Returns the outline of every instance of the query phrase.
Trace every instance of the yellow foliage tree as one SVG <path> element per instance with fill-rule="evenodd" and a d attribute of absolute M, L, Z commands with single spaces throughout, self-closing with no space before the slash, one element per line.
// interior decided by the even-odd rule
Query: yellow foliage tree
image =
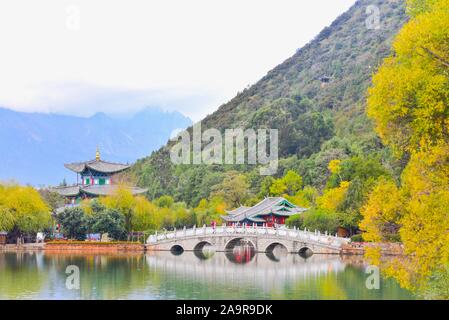
<path fill-rule="evenodd" d="M 292 196 L 298 192 L 302 187 L 302 177 L 293 170 L 289 170 L 282 178 L 274 180 L 272 184 L 269 189 L 271 195 L 276 196 L 284 196 L 288 195 Z"/>
<path fill-rule="evenodd" d="M 292 203 L 296 205 L 301 207 L 308 208 L 315 206 L 316 202 L 317 199 L 319 195 L 318 190 L 313 187 L 309 186 L 306 186 L 301 190 L 297 192 L 294 196 L 291 196 L 285 195 L 285 198 Z"/>
<path fill-rule="evenodd" d="M 118 186 L 112 195 L 106 197 L 102 197 L 100 200 L 102 204 L 108 208 L 115 209 L 119 211 L 123 215 L 125 219 L 125 227 L 128 232 L 132 230 L 132 222 L 135 204 L 135 199 L 133 195 L 130 190 L 123 186 Z"/>
<path fill-rule="evenodd" d="M 448 245 L 449 237 L 449 145 L 445 144 L 434 148 L 429 152 L 421 152 L 414 154 L 403 174 L 402 179 L 408 198 L 406 209 L 407 213 L 401 221 L 402 227 L 400 231 L 401 237 L 405 247 L 406 253 L 410 254 L 417 261 L 414 270 L 419 276 L 418 280 L 430 275 L 435 269 L 445 265 L 449 265 L 449 249 Z"/>
<path fill-rule="evenodd" d="M 207 199 L 202 199 L 199 203 L 197 207 L 193 209 L 196 217 L 196 223 L 200 226 L 204 224 L 209 224 L 214 220 L 217 224 L 221 222 L 221 215 L 225 215 L 227 206 L 225 201 L 223 198 L 215 196 L 216 197 L 212 197 L 210 201 L 205 200 Z"/>
<path fill-rule="evenodd" d="M 332 211 L 338 211 L 338 208 L 342 205 L 345 198 L 351 182 L 345 181 L 341 181 L 339 187 L 326 190 L 322 196 L 317 198 L 317 206 L 320 208 Z"/>
<path fill-rule="evenodd" d="M 0 231 L 8 231 L 12 229 L 14 225 L 15 219 L 10 209 L 3 205 L 0 205 Z"/>
<path fill-rule="evenodd" d="M 401 193 L 394 182 L 381 177 L 374 187 L 365 206 L 360 210 L 363 216 L 363 220 L 360 224 L 360 229 L 364 231 L 363 238 L 367 241 L 379 242 L 391 240 L 397 240 L 400 223 L 399 221 L 403 213 L 404 201 Z"/>
<path fill-rule="evenodd" d="M 329 171 L 333 174 L 339 174 L 341 170 L 341 160 L 337 159 L 335 159 L 330 161 L 328 167 Z"/>
<path fill-rule="evenodd" d="M 134 213 L 132 221 L 132 226 L 134 230 L 157 230 L 162 223 L 162 217 L 157 214 L 157 207 L 152 203 L 142 196 L 138 196 L 135 200 L 135 204 L 133 209 Z"/>
<path fill-rule="evenodd" d="M 27 233 L 32 232 L 41 231 L 51 225 L 51 217 L 50 210 L 37 191 L 31 187 L 22 187 L 17 185 L 3 186 L 0 185 L 0 229 L 8 231 L 15 227 L 21 231 Z"/>
<path fill-rule="evenodd" d="M 449 264 L 449 208 L 449 144 L 441 143 L 427 151 L 414 152 L 408 164 L 401 177 L 402 186 L 399 190 L 393 182 L 381 181 L 377 184 L 370 195 L 368 202 L 362 210 L 364 218 L 360 226 L 365 232 L 364 238 L 371 241 L 379 241 L 388 240 L 389 231 L 384 228 L 386 224 L 400 226 L 399 233 L 407 258 L 397 259 L 385 268 L 385 273 L 397 279 L 403 287 L 414 290 L 423 290 L 426 286 L 430 276 L 445 269 Z"/>
<path fill-rule="evenodd" d="M 425 1 L 426 10 L 405 25 L 398 35 L 393 46 L 396 54 L 386 59 L 378 72 L 373 79 L 373 87 L 369 89 L 368 106 L 368 115 L 375 120 L 377 132 L 385 143 L 393 147 L 397 154 L 419 150 L 426 150 L 442 142 L 449 140 L 449 79 L 448 75 L 449 67 L 449 0 Z M 411 1 L 417 6 L 417 1 Z"/>
<path fill-rule="evenodd" d="M 403 286 L 413 289 L 423 287 L 432 274 L 444 272 L 449 265 L 449 248 L 447 244 L 449 240 L 449 9 L 449 0 L 407 0 L 408 8 L 413 18 L 402 28 L 394 43 L 395 55 L 387 58 L 373 80 L 373 87 L 369 90 L 368 107 L 368 115 L 376 122 L 376 129 L 384 143 L 392 147 L 397 155 L 408 154 L 410 159 L 401 177 L 401 187 L 397 192 L 393 186 L 379 187 L 373 191 L 367 205 L 364 209 L 364 220 L 361 226 L 368 231 L 368 237 L 381 238 L 378 225 L 385 214 L 394 220 L 401 226 L 399 232 L 407 258 L 398 260 L 386 269 L 388 273 L 398 279 Z M 402 199 L 402 209 L 393 202 L 399 195 Z M 399 220 L 395 212 L 400 211 Z"/>

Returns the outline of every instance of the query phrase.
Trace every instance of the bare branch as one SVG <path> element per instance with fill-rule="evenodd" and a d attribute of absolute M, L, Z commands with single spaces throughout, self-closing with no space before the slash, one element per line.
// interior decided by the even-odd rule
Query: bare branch
<path fill-rule="evenodd" d="M 449 61 L 446 60 L 440 56 L 429 49 L 425 47 L 421 46 L 422 49 L 427 53 L 444 65 L 444 66 L 449 67 Z"/>

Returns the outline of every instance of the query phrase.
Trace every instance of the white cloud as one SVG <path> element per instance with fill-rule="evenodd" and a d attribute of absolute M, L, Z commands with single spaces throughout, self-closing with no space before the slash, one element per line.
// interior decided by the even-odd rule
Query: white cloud
<path fill-rule="evenodd" d="M 290 56 L 351 5 L 356 0 L 315 0 L 311 1 L 287 0 L 109 0 L 17 0 L 0 2 L 0 105 L 26 111 L 49 111 L 79 114 L 88 114 L 98 111 L 122 111 L 146 105 L 157 105 L 169 109 L 177 109 L 197 120 L 215 109 L 249 84 L 253 84 L 269 70 Z"/>

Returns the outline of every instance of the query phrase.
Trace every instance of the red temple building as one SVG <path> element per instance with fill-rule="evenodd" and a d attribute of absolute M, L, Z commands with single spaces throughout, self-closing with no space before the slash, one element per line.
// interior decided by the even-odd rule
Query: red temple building
<path fill-rule="evenodd" d="M 242 206 L 231 211 L 227 211 L 227 215 L 221 218 L 229 225 L 256 225 L 260 226 L 273 227 L 281 225 L 284 225 L 287 218 L 293 215 L 299 214 L 307 210 L 307 209 L 296 206 L 284 198 L 280 197 L 268 197 L 252 207 L 248 207 Z"/>

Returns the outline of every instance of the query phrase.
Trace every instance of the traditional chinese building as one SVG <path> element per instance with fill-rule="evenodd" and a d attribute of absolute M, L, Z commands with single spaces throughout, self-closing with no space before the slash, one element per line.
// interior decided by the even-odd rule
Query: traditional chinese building
<path fill-rule="evenodd" d="M 117 174 L 121 173 L 128 169 L 130 166 L 126 164 L 114 163 L 101 160 L 99 150 L 97 150 L 95 159 L 90 161 L 85 162 L 65 164 L 64 166 L 68 169 L 76 173 L 77 177 L 77 184 L 70 186 L 64 186 L 51 189 L 64 197 L 66 201 L 66 206 L 75 205 L 79 204 L 81 200 L 88 198 L 92 198 L 111 195 L 118 187 L 116 179 Z M 131 191 L 133 195 L 142 194 L 148 190 L 136 187 L 126 187 Z"/>
<path fill-rule="evenodd" d="M 221 218 L 229 225 L 254 225 L 271 227 L 280 225 L 284 225 L 287 218 L 293 215 L 301 213 L 307 210 L 307 209 L 296 206 L 284 198 L 280 197 L 268 197 L 252 207 L 247 207 L 243 206 L 231 211 L 227 211 L 227 215 Z"/>

